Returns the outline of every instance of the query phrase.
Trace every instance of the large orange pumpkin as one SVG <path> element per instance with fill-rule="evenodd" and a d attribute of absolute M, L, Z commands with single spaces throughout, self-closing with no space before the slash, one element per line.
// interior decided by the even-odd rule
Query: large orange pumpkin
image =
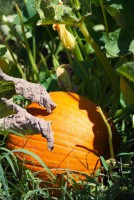
<path fill-rule="evenodd" d="M 32 103 L 27 107 L 27 111 L 33 115 L 42 118 L 46 120 L 52 121 L 52 129 L 54 133 L 54 137 L 55 141 L 54 149 L 50 152 L 47 148 L 47 144 L 46 139 L 40 135 L 42 134 L 28 135 L 24 138 L 17 136 L 13 134 L 10 134 L 7 141 L 7 145 L 9 149 L 22 148 L 27 149 L 37 154 L 52 171 L 54 173 L 61 173 L 63 169 L 68 170 L 73 170 L 82 172 L 92 175 L 96 169 L 100 167 L 99 156 L 105 156 L 107 159 L 109 156 L 109 150 L 108 133 L 107 128 L 100 114 L 97 110 L 97 105 L 86 98 L 73 93 L 61 92 L 53 92 L 49 94 L 53 100 L 57 105 L 57 107 L 52 114 L 48 114 L 45 109 L 45 108 L 40 106 L 36 103 Z M 26 161 L 26 167 L 35 172 L 39 170 L 43 170 L 43 167 L 39 163 L 35 161 L 29 156 L 25 157 Z M 113 142 L 114 146 L 117 146 L 117 133 L 113 125 L 112 127 L 113 133 L 113 140 L 116 136 L 116 138 Z M 46 173 L 42 171 L 41 176 L 46 180 Z"/>

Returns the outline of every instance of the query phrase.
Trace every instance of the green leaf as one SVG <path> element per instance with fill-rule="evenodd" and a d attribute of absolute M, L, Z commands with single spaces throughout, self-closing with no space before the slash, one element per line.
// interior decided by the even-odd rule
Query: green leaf
<path fill-rule="evenodd" d="M 119 67 L 117 68 L 117 72 L 118 72 L 130 81 L 134 82 L 134 62 L 128 62 L 126 63 L 125 63 Z"/>
<path fill-rule="evenodd" d="M 1 182 L 2 182 L 5 193 L 6 198 L 7 200 L 11 199 L 10 196 L 9 192 L 8 189 L 9 191 L 8 185 L 6 179 L 4 175 L 4 170 L 1 164 L 1 161 L 0 163 L 0 174 Z"/>
<path fill-rule="evenodd" d="M 132 32 L 127 32 L 126 30 L 120 29 L 115 30 L 117 31 L 112 32 L 109 34 L 109 38 L 106 43 L 105 46 L 108 56 L 109 57 L 119 57 L 124 56 L 130 53 L 131 51 L 134 55 L 134 33 Z"/>
<path fill-rule="evenodd" d="M 116 156 L 134 156 L 134 152 L 124 152 L 126 153 L 121 153 Z"/>
<path fill-rule="evenodd" d="M 0 103 L 0 118 L 3 118 L 13 114 L 15 114 L 14 110 L 10 108 L 8 108 L 1 100 Z"/>
<path fill-rule="evenodd" d="M 91 0 L 91 1 L 94 5 L 99 6 L 100 4 L 100 0 Z M 89 1 L 87 0 L 86 0 L 87 2 Z"/>
<path fill-rule="evenodd" d="M 7 47 L 6 49 L 5 45 L 0 44 L 0 57 L 4 56 L 7 50 Z"/>
<path fill-rule="evenodd" d="M 43 84 L 46 89 L 48 89 L 48 88 L 52 81 L 52 77 L 50 77 L 47 79 L 46 80 Z"/>
<path fill-rule="evenodd" d="M 9 97 L 13 95 L 14 93 L 15 95 L 15 84 L 13 82 L 9 81 L 4 81 L 0 80 L 0 98 L 3 97 Z"/>
<path fill-rule="evenodd" d="M 108 5 L 105 5 L 105 7 L 108 12 L 116 21 L 121 27 L 127 30 L 134 30 L 134 1 L 132 0 L 120 0 L 122 1 L 118 0 L 112 0 L 108 2 Z"/>
<path fill-rule="evenodd" d="M 105 160 L 101 155 L 100 158 L 100 159 L 105 170 L 108 171 L 108 166 Z"/>
<path fill-rule="evenodd" d="M 57 83 L 57 79 L 56 75 L 52 74 L 51 75 L 51 76 L 45 80 L 44 81 L 42 84 L 47 90 L 49 92 L 50 91 L 54 91 L 59 89 L 59 87 Z"/>
<path fill-rule="evenodd" d="M 0 57 L 0 68 L 1 68 L 3 72 L 8 73 L 9 69 L 9 65 L 5 58 Z"/>
<path fill-rule="evenodd" d="M 37 10 L 41 20 L 38 24 L 44 25 L 48 24 L 61 23 L 68 24 L 66 23 L 78 22 L 78 20 L 76 16 L 74 14 L 72 10 L 72 8 L 67 5 L 59 5 L 59 0 L 54 0 L 50 1 L 46 0 L 35 0 L 35 7 Z"/>
<path fill-rule="evenodd" d="M 10 81 L 8 82 L 9 81 L 4 81 L 0 80 L 0 98 L 5 97 L 5 98 L 9 98 L 13 96 L 15 93 L 15 85 L 14 83 Z M 13 114 L 13 110 L 6 107 L 6 106 L 1 100 L 0 103 L 0 117 L 2 118 L 7 116 Z"/>
<path fill-rule="evenodd" d="M 133 82 L 129 82 L 128 79 L 127 79 L 122 76 L 120 79 L 120 87 L 123 94 L 125 100 L 128 104 L 133 105 L 134 105 L 134 87 L 132 83 Z"/>
<path fill-rule="evenodd" d="M 15 176 L 17 176 L 16 172 L 12 159 L 7 155 L 6 157 L 7 161 L 11 167 L 12 170 Z"/>
<path fill-rule="evenodd" d="M 15 3 L 19 5 L 19 7 L 21 7 L 22 8 L 24 1 L 18 0 L 13 1 L 15 0 L 5 0 L 7 1 L 0 0 L 0 13 L 1 17 L 3 15 L 10 15 L 15 13 L 15 8 L 14 10 Z"/>
<path fill-rule="evenodd" d="M 86 15 L 87 13 L 91 12 L 91 2 L 87 0 L 81 0 L 80 3 L 81 1 L 81 5 L 82 15 Z"/>
<path fill-rule="evenodd" d="M 24 23 L 28 23 L 30 21 L 34 22 L 34 19 L 37 14 L 37 12 L 34 6 L 35 2 L 35 0 L 28 0 L 22 10 L 23 21 Z M 20 19 L 18 15 L 17 15 L 14 20 L 14 24 L 20 24 Z"/>

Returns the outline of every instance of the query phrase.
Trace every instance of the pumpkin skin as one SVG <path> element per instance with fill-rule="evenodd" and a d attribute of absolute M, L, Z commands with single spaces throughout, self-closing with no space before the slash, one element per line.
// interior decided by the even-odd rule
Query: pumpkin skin
<path fill-rule="evenodd" d="M 86 98 L 78 95 L 74 93 L 66 92 L 51 92 L 50 95 L 53 100 L 57 105 L 52 114 L 47 114 L 45 107 L 40 106 L 36 103 L 32 103 L 27 107 L 27 111 L 33 115 L 45 119 L 43 120 L 52 121 L 52 129 L 54 133 L 54 137 L 55 143 L 54 148 L 51 152 L 47 148 L 47 143 L 46 139 L 41 136 L 41 134 L 27 135 L 23 138 L 14 134 L 10 134 L 7 140 L 7 147 L 10 149 L 22 148 L 27 149 L 33 152 L 39 156 L 44 162 L 47 166 L 54 174 L 63 173 L 64 170 L 73 170 L 89 174 L 90 175 L 94 174 L 95 170 L 99 168 L 100 166 L 99 156 L 104 156 L 105 158 L 109 158 L 109 150 L 108 133 L 107 128 L 100 114 L 97 110 L 97 105 Z M 25 158 L 26 163 L 25 166 L 32 171 L 36 172 L 44 169 L 38 162 L 31 157 L 27 155 Z M 118 145 L 118 135 L 114 126 L 112 124 L 111 126 L 113 134 L 113 146 L 116 148 Z M 43 179 L 47 179 L 46 173 L 45 171 L 40 173 L 40 175 Z M 22 158 L 25 156 L 21 154 L 19 156 Z"/>

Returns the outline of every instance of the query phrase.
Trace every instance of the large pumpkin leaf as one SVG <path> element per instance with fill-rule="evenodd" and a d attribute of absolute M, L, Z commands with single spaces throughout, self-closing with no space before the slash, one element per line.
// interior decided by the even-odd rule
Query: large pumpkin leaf
<path fill-rule="evenodd" d="M 128 62 L 126 63 L 125 63 L 118 68 L 117 67 L 117 72 L 118 72 L 130 81 L 134 82 L 134 62 Z"/>
<path fill-rule="evenodd" d="M 41 19 L 41 21 L 37 24 L 41 24 L 43 25 L 56 23 L 60 22 L 66 24 L 67 22 L 69 23 L 73 22 L 77 22 L 78 20 L 76 16 L 74 14 L 72 10 L 72 8 L 67 5 L 59 5 L 59 0 L 54 0 L 50 1 L 46 0 L 35 0 L 35 6 Z"/>
<path fill-rule="evenodd" d="M 105 46 L 107 53 L 109 57 L 117 57 L 126 55 L 130 53 L 131 51 L 134 55 L 134 33 L 129 31 L 129 32 L 123 29 L 117 29 L 117 30 L 109 34 L 109 38 L 106 43 Z"/>
<path fill-rule="evenodd" d="M 110 0 L 112 1 L 107 1 L 107 5 L 105 5 L 105 7 L 108 12 L 116 21 L 121 27 L 126 29 L 127 30 L 134 30 L 134 1 L 132 0 Z"/>

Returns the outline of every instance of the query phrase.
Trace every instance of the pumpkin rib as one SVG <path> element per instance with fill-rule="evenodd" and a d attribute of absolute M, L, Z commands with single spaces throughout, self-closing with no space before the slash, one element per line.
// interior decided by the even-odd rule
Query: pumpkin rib
<path fill-rule="evenodd" d="M 12 139 L 10 139 L 10 143 L 7 144 L 13 144 L 14 146 L 23 147 L 23 148 L 27 147 L 28 140 L 29 141 L 35 143 L 35 145 L 34 143 L 33 147 L 31 147 L 31 144 L 30 147 L 31 148 L 34 148 L 34 145 L 37 147 L 39 147 L 40 145 L 40 148 L 37 150 L 42 150 L 42 148 L 43 145 L 44 147 L 44 143 L 42 140 L 42 145 L 41 147 L 40 144 L 41 145 L 40 141 L 38 146 L 37 143 L 38 141 L 35 140 L 31 138 L 26 138 L 28 139 L 24 142 L 21 141 L 21 144 L 19 144 L 19 146 L 17 145 L 18 143 L 18 139 L 15 143 L 15 140 L 14 135 Z M 75 144 L 77 145 L 73 147 L 74 152 L 75 151 L 79 151 L 80 153 L 84 153 L 84 152 L 88 153 L 92 152 L 92 153 L 97 154 L 97 152 L 93 152 L 94 151 L 86 147 L 86 145 L 84 146 Z M 56 142 L 56 147 L 61 147 L 61 148 L 63 147 L 67 149 L 73 148 L 71 146 L 67 146 L 61 145 L 57 143 Z M 20 143 L 20 140 L 23 140 L 23 136 L 22 138 L 20 138 L 19 143 Z M 62 150 L 61 153 L 62 155 Z"/>
<path fill-rule="evenodd" d="M 73 149 L 69 152 L 68 153 L 68 154 L 72 153 L 76 154 L 74 153 L 79 153 L 77 154 L 81 153 L 83 155 L 79 155 L 79 158 L 82 159 L 84 154 L 85 158 L 88 154 L 90 154 L 90 153 L 95 155 L 96 156 L 96 154 L 93 154 L 95 153 L 89 151 L 88 153 L 87 149 L 86 151 L 83 151 L 79 149 Z M 41 150 L 36 148 L 35 150 L 30 144 L 30 147 L 28 146 L 21 147 L 24 149 L 27 149 L 31 151 L 31 148 L 34 150 L 31 152 L 37 153 L 38 155 L 38 151 L 40 151 Z M 20 148 L 21 145 L 14 145 L 14 144 L 10 142 L 9 144 L 8 142 L 8 147 L 10 147 L 10 149 L 12 145 L 12 149 L 13 148 Z M 65 156 L 66 158 L 67 154 L 66 156 L 63 151 L 61 151 L 60 156 Z M 65 147 L 64 146 L 65 150 L 70 149 L 69 147 Z M 53 152 L 53 154 L 57 154 L 57 152 Z M 45 157 L 47 157 L 46 155 Z M 56 146 L 57 148 L 57 145 Z"/>
<path fill-rule="evenodd" d="M 79 160 L 78 161 L 73 155 L 71 158 L 71 166 L 69 162 L 68 164 L 68 160 L 65 165 L 64 163 L 64 167 L 65 168 L 71 171 L 73 170 L 82 171 L 82 172 L 84 171 L 88 173 L 92 171 L 93 170 L 91 166 L 91 170 L 90 168 L 90 164 L 92 167 L 92 162 L 88 163 L 88 164 L 87 168 L 86 165 L 83 161 L 82 159 L 81 162 L 82 163 L 83 163 L 80 168 L 77 168 L 77 166 L 75 170 L 73 166 L 72 168 L 72 166 L 76 165 L 76 160 L 77 160 L 77 164 L 80 163 Z M 27 161 L 28 160 L 28 164 L 34 167 L 35 166 L 41 167 L 41 165 L 35 160 L 29 156 L 25 155 L 27 156 L 22 156 L 22 153 L 17 153 L 17 155 L 21 157 L 24 161 L 25 163 L 25 157 Z M 58 161 L 58 165 L 57 167 L 54 168 L 63 168 L 63 167 L 60 167 L 65 160 L 64 160 L 63 161 L 62 160 L 60 164 Z M 52 167 L 50 165 L 49 168 L 51 169 L 55 167 L 52 166 L 55 166 L 57 163 L 51 163 Z M 38 156 L 38 152 L 35 151 L 34 154 L 35 152 Z M 46 164 L 45 160 L 43 160 L 45 164 Z M 28 150 L 31 150 L 27 148 L 25 148 Z M 29 164 L 30 161 L 31 164 Z"/>

